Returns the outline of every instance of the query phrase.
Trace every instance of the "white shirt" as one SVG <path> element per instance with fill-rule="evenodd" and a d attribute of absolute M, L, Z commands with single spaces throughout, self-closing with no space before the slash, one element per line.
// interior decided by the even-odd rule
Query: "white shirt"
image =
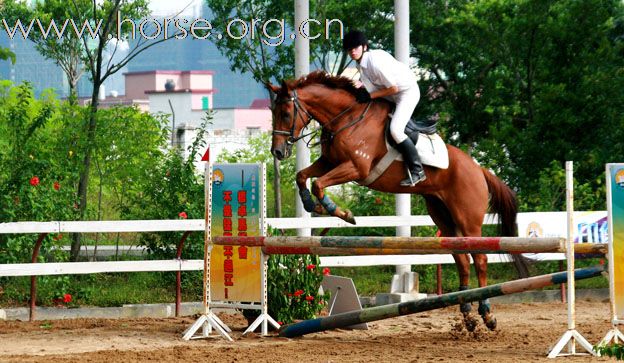
<path fill-rule="evenodd" d="M 417 81 L 414 73 L 407 64 L 400 62 L 388 53 L 382 50 L 372 50 L 364 52 L 357 67 L 360 72 L 362 82 L 369 92 L 373 92 L 377 90 L 395 86 L 399 87 L 399 92 L 404 91 L 417 86 Z"/>

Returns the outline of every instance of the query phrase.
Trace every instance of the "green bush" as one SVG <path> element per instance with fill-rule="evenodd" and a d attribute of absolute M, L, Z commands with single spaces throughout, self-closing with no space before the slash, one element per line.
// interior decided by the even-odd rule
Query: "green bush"
<path fill-rule="evenodd" d="M 319 256 L 307 255 L 273 255 L 269 258 L 268 269 L 268 294 L 269 314 L 274 318 L 283 323 L 289 323 L 297 319 L 312 319 L 326 306 L 330 293 L 319 294 L 318 291 L 324 275 L 329 273 L 329 268 L 321 269 Z"/>
<path fill-rule="evenodd" d="M 624 344 L 615 344 L 615 343 L 610 345 L 594 346 L 594 351 L 598 352 L 602 356 L 607 356 L 616 358 L 618 360 L 624 360 Z"/>

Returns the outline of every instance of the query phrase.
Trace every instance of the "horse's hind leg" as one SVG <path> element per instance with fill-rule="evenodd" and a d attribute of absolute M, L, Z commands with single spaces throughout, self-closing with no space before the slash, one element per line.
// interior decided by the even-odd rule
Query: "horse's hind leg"
<path fill-rule="evenodd" d="M 431 196 L 424 196 L 429 214 L 434 222 L 440 230 L 442 237 L 455 237 L 458 233 L 455 223 L 449 211 L 443 203 L 438 198 Z M 455 254 L 453 255 L 459 276 L 459 290 L 467 290 L 469 287 L 470 265 L 470 260 L 467 254 Z M 461 303 L 460 308 L 466 329 L 473 332 L 478 323 L 477 319 L 471 314 L 472 306 L 470 303 Z"/>
<path fill-rule="evenodd" d="M 481 200 L 473 200 L 472 203 L 466 200 L 454 200 L 454 204 L 448 208 L 454 217 L 453 219 L 457 225 L 457 234 L 469 237 L 479 237 L 483 234 L 481 227 L 484 215 L 487 208 L 487 193 Z M 472 254 L 478 281 L 479 287 L 487 286 L 487 256 L 483 254 Z M 491 311 L 489 299 L 479 301 L 478 312 L 482 317 L 487 327 L 491 330 L 495 329 L 496 325 L 496 320 Z M 465 253 L 466 262 L 461 263 L 469 263 L 469 257 Z M 464 207 L 470 205 L 472 209 Z M 474 195 L 477 196 L 477 190 Z M 481 205 L 479 209 L 479 202 Z"/>
<path fill-rule="evenodd" d="M 483 287 L 487 286 L 487 255 L 483 254 L 472 254 L 473 258 L 478 281 L 479 287 Z M 482 318 L 485 324 L 490 330 L 494 330 L 497 325 L 497 320 L 491 312 L 491 306 L 488 298 L 483 300 L 479 301 L 479 306 L 478 311 Z"/>

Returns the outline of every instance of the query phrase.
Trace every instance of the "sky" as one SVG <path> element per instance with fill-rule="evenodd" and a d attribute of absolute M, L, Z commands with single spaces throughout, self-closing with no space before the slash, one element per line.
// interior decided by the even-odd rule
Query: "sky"
<path fill-rule="evenodd" d="M 182 9 L 186 8 L 180 16 L 198 17 L 200 13 L 202 5 L 205 0 L 182 0 L 178 1 L 164 0 L 150 0 L 150 7 L 156 16 L 168 16 L 172 17 L 178 13 Z"/>

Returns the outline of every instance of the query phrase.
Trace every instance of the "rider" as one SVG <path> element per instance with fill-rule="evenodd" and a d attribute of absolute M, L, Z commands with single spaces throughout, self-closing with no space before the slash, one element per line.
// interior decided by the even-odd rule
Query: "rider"
<path fill-rule="evenodd" d="M 397 144 L 397 148 L 402 154 L 408 170 L 408 178 L 401 181 L 400 186 L 413 186 L 427 178 L 413 141 L 405 133 L 405 128 L 420 98 L 420 93 L 415 75 L 408 65 L 398 61 L 390 54 L 382 50 L 368 50 L 368 41 L 363 32 L 356 30 L 351 30 L 343 37 L 343 49 L 352 59 L 356 61 L 363 87 L 358 88 L 356 99 L 358 103 L 366 103 L 376 98 L 384 98 L 397 104 L 390 125 L 390 134 Z"/>

